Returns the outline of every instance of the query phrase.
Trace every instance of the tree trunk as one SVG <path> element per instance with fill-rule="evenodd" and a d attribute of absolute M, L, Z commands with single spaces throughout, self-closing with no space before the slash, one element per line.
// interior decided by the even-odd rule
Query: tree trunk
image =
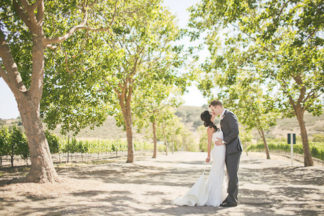
<path fill-rule="evenodd" d="M 28 141 L 31 163 L 31 168 L 27 176 L 27 181 L 43 183 L 48 182 L 53 182 L 58 181 L 58 176 L 54 167 L 49 147 L 48 145 L 39 113 L 39 105 L 35 107 L 34 103 L 30 100 L 24 98 L 17 101 L 22 121 Z"/>
<path fill-rule="evenodd" d="M 12 153 L 11 158 L 11 167 L 14 167 L 14 155 Z"/>
<path fill-rule="evenodd" d="M 172 138 L 172 154 L 174 154 L 175 144 L 175 136 L 173 133 Z"/>
<path fill-rule="evenodd" d="M 11 167 L 14 167 L 14 153 L 15 155 L 14 147 L 15 143 L 12 143 L 11 146 L 11 156 L 10 154 L 11 162 Z"/>
<path fill-rule="evenodd" d="M 130 112 L 126 114 L 125 118 L 126 130 L 127 140 L 128 148 L 127 163 L 131 163 L 134 162 L 134 149 L 133 142 L 132 125 L 131 116 Z"/>
<path fill-rule="evenodd" d="M 259 129 L 259 133 L 261 137 L 263 140 L 265 150 L 266 154 L 266 158 L 269 159 L 270 159 L 270 157 L 268 145 L 265 137 L 263 128 L 259 128 L 258 131 Z"/>
<path fill-rule="evenodd" d="M 32 48 L 32 75 L 29 89 L 27 89 L 23 82 L 17 66 L 12 56 L 9 46 L 5 40 L 4 35 L 0 33 L 0 57 L 1 55 L 3 65 L 5 66 L 6 72 L 1 67 L 0 72 L 1 76 L 6 82 L 13 93 L 17 102 L 25 133 L 27 137 L 31 160 L 31 167 L 26 179 L 27 181 L 36 182 L 53 182 L 59 179 L 54 168 L 40 116 L 40 101 L 42 97 L 44 73 L 44 46 L 43 42 L 44 36 L 42 28 L 43 11 L 44 7 L 42 2 L 38 5 L 39 15 L 39 23 L 34 22 L 34 17 L 25 17 L 25 21 L 29 19 L 29 29 L 31 30 L 33 43 Z M 25 15 L 32 16 L 34 12 L 31 6 Z M 14 3 L 14 7 L 19 11 L 19 6 Z"/>
<path fill-rule="evenodd" d="M 2 156 L 0 156 L 0 167 L 2 167 Z"/>
<path fill-rule="evenodd" d="M 165 148 L 165 152 L 167 156 L 168 154 L 168 147 L 165 134 L 165 126 L 166 125 L 162 124 L 162 129 L 164 140 Z"/>
<path fill-rule="evenodd" d="M 155 119 L 152 123 L 153 133 L 153 139 L 154 147 L 153 154 L 152 158 L 156 158 L 157 154 L 157 145 L 156 130 L 156 124 Z"/>
<path fill-rule="evenodd" d="M 123 116 L 126 129 L 126 133 L 128 148 L 127 159 L 126 163 L 130 163 L 134 162 L 134 148 L 133 141 L 132 126 L 131 109 L 130 98 L 131 98 L 129 94 L 127 98 L 125 93 L 124 93 L 122 97 L 120 97 L 120 104 L 122 111 Z"/>
<path fill-rule="evenodd" d="M 122 91 L 122 92 L 117 91 L 119 102 L 122 112 L 126 129 L 127 142 L 128 146 L 128 152 L 127 159 L 126 163 L 130 163 L 134 162 L 134 147 L 133 142 L 132 125 L 131 106 L 131 101 L 132 91 L 131 82 L 129 78 L 127 78 L 127 80 L 124 84 L 124 86 L 120 86 Z"/>
<path fill-rule="evenodd" d="M 309 146 L 308 137 L 306 128 L 304 120 L 304 110 L 296 108 L 296 114 L 299 125 L 300 128 L 302 141 L 304 154 L 304 165 L 305 167 L 309 166 L 313 166 L 313 162 L 312 157 Z"/>

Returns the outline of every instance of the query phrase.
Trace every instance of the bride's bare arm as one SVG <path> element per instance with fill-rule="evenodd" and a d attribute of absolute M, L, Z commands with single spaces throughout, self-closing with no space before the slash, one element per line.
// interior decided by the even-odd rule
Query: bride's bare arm
<path fill-rule="evenodd" d="M 207 130 L 208 142 L 207 151 L 208 149 L 207 155 L 208 153 L 206 160 L 207 164 L 210 160 L 211 145 L 212 143 L 212 137 L 214 130 L 214 128 L 212 128 L 208 127 Z"/>

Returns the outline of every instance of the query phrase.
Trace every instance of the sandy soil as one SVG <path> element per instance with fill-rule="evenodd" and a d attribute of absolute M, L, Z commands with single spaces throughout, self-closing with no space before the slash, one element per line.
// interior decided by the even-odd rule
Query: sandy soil
<path fill-rule="evenodd" d="M 120 158 L 96 164 L 72 164 L 56 168 L 59 174 L 64 179 L 63 183 L 49 184 L 19 183 L 4 184 L 12 173 L 1 173 L 0 182 L 0 215 L 196 215 L 260 215 L 264 216 L 271 215 L 324 215 L 324 166 L 319 166 L 304 168 L 300 162 L 295 162 L 294 166 L 290 166 L 290 161 L 283 157 L 273 155 L 271 160 L 264 160 L 264 153 L 249 153 L 250 156 L 242 155 L 239 173 L 240 186 L 239 195 L 239 205 L 234 208 L 194 207 L 181 207 L 172 205 L 171 201 L 178 196 L 184 194 L 202 172 L 204 166 L 202 162 L 205 157 L 204 153 L 179 152 L 172 155 L 166 156 L 158 155 L 158 159 L 154 160 L 148 156 L 139 158 L 132 164 L 125 164 L 125 158 Z M 19 173 L 24 176 L 24 171 Z"/>

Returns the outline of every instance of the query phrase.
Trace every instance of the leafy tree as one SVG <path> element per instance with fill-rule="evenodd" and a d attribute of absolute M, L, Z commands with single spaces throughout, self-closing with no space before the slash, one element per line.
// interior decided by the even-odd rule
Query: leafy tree
<path fill-rule="evenodd" d="M 54 154 L 59 152 L 60 144 L 59 146 L 59 141 L 58 137 L 54 134 L 52 134 L 48 131 L 45 131 L 45 135 L 48 142 L 49 148 L 51 153 Z"/>
<path fill-rule="evenodd" d="M 152 126 L 152 135 L 154 148 L 153 149 L 153 154 L 152 158 L 156 158 L 157 152 L 157 124 L 162 121 L 166 120 L 165 118 L 170 118 L 170 109 L 180 106 L 182 100 L 178 96 L 181 92 L 176 88 L 173 87 L 174 83 L 170 80 L 165 79 L 163 80 L 169 83 L 164 83 L 160 80 L 151 82 L 145 84 L 148 85 L 144 87 L 145 91 L 140 92 L 134 95 L 135 101 L 134 109 L 135 117 L 135 124 L 138 126 L 139 130 L 144 127 Z"/>
<path fill-rule="evenodd" d="M 22 155 L 20 156 L 24 159 L 26 159 L 29 157 L 28 144 L 26 139 L 24 135 L 21 130 L 14 126 L 11 130 L 10 132 L 9 141 L 9 154 L 11 158 L 11 165 L 13 168 L 14 164 L 14 156 L 17 155 Z"/>
<path fill-rule="evenodd" d="M 208 140 L 207 131 L 205 126 L 201 125 L 202 126 L 199 126 L 197 130 L 200 136 L 199 141 L 199 150 L 202 152 L 207 152 L 208 149 L 207 148 Z"/>
<path fill-rule="evenodd" d="M 305 110 L 317 116 L 322 112 L 322 105 L 320 98 L 324 91 L 323 56 L 323 37 L 321 33 L 323 29 L 323 1 L 317 0 L 281 1 L 273 0 L 261 2 L 257 1 L 227 1 L 225 5 L 223 0 L 204 0 L 191 9 L 191 27 L 195 29 L 192 34 L 197 37 L 202 31 L 206 30 L 207 43 L 211 52 L 212 65 L 222 64 L 227 66 L 226 83 L 230 85 L 236 82 L 238 71 L 242 70 L 249 71 L 253 78 L 258 75 L 270 95 L 275 96 L 274 105 L 286 117 L 296 116 L 299 124 L 303 145 L 305 166 L 313 166 L 313 161 L 310 151 L 307 132 L 304 120 Z M 238 57 L 235 67 L 227 62 L 228 58 L 221 57 L 239 51 L 242 55 Z M 224 34 L 223 45 L 219 41 L 220 34 Z M 204 85 L 211 85 L 211 82 L 205 82 Z M 213 73 L 218 73 L 216 68 Z M 214 67 L 206 67 L 212 69 Z"/>
<path fill-rule="evenodd" d="M 44 79 L 46 75 L 45 66 L 45 60 L 48 61 L 46 57 L 49 47 L 55 49 L 55 44 L 60 44 L 80 30 L 97 31 L 108 31 L 114 23 L 114 17 L 123 4 L 117 4 L 117 1 L 64 1 L 56 0 L 52 1 L 36 0 L 31 1 L 23 0 L 6 0 L 1 2 L 0 9 L 0 75 L 8 85 L 15 97 L 23 124 L 28 140 L 29 149 L 31 154 L 31 168 L 27 178 L 28 181 L 37 182 L 53 182 L 59 179 L 54 168 L 44 130 L 40 116 L 40 103 L 43 95 Z M 111 22 L 105 22 L 108 18 Z M 55 67 L 54 62 L 51 66 Z"/>
<path fill-rule="evenodd" d="M 114 105 L 114 115 L 118 125 L 123 125 L 126 132 L 128 147 L 128 153 L 127 162 L 130 163 L 134 161 L 133 126 L 134 104 L 137 103 L 134 99 L 134 95 L 145 95 L 142 93 L 148 90 L 146 87 L 158 82 L 165 83 L 174 83 L 175 76 L 173 68 L 180 66 L 182 61 L 179 55 L 180 50 L 171 43 L 178 37 L 178 30 L 175 26 L 173 21 L 174 17 L 165 9 L 160 5 L 162 1 L 158 0 L 151 1 L 144 0 L 132 3 L 136 13 L 132 17 L 119 23 L 121 28 L 114 30 L 115 35 L 114 40 L 107 42 L 113 50 L 120 50 L 120 54 L 119 61 L 112 76 L 114 77 L 113 81 L 108 82 L 114 91 L 115 99 L 109 102 Z"/>
<path fill-rule="evenodd" d="M 0 166 L 2 166 L 2 157 L 6 155 L 9 155 L 9 148 L 10 150 L 9 145 L 10 147 L 9 142 L 9 137 L 10 135 L 7 127 L 2 127 L 0 130 Z"/>
<path fill-rule="evenodd" d="M 161 120 L 157 122 L 157 139 L 162 140 L 163 140 L 165 147 L 165 151 L 167 155 L 170 147 L 171 147 L 172 152 L 180 150 L 180 149 L 184 151 L 194 151 L 198 150 L 196 144 L 195 139 L 192 135 L 192 133 L 181 121 L 175 114 L 175 110 L 171 108 L 166 112 L 163 113 L 164 116 L 162 116 Z M 172 144 L 172 146 L 169 145 Z"/>
<path fill-rule="evenodd" d="M 219 86 L 221 90 L 217 95 L 224 103 L 226 108 L 233 110 L 238 117 L 239 121 L 244 125 L 246 130 L 256 129 L 263 141 L 267 159 L 270 159 L 270 154 L 264 131 L 275 125 L 276 120 L 279 116 L 278 110 L 274 106 L 273 98 L 272 98 L 261 88 L 262 84 L 257 77 L 245 70 L 236 69 L 235 66 L 236 62 L 241 60 L 237 54 L 230 53 L 223 57 L 226 64 L 213 65 L 212 67 L 220 70 L 215 74 L 211 73 L 207 78 L 211 80 L 204 79 L 199 87 L 204 93 L 212 98 L 216 97 L 211 92 L 210 88 L 205 89 L 203 84 L 206 82 L 212 82 Z M 237 71 L 235 81 L 228 83 L 227 78 L 233 69 L 234 67 Z"/>

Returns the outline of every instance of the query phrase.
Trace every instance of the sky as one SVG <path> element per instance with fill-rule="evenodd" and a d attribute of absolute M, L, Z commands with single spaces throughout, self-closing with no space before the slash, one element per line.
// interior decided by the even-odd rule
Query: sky
<path fill-rule="evenodd" d="M 19 116 L 18 107 L 17 109 L 17 104 L 14 97 L 9 88 L 2 78 L 0 78 L 0 119 L 6 119 L 15 118 Z M 185 27 L 187 23 L 189 18 L 189 14 L 186 9 L 199 1 L 197 0 L 164 0 L 164 4 L 177 18 L 177 23 L 181 28 Z M 192 86 L 188 88 L 188 92 L 182 97 L 184 101 L 184 105 L 193 106 L 201 106 L 207 103 L 207 99 L 203 97 L 199 90 L 198 90 L 196 86 Z"/>

